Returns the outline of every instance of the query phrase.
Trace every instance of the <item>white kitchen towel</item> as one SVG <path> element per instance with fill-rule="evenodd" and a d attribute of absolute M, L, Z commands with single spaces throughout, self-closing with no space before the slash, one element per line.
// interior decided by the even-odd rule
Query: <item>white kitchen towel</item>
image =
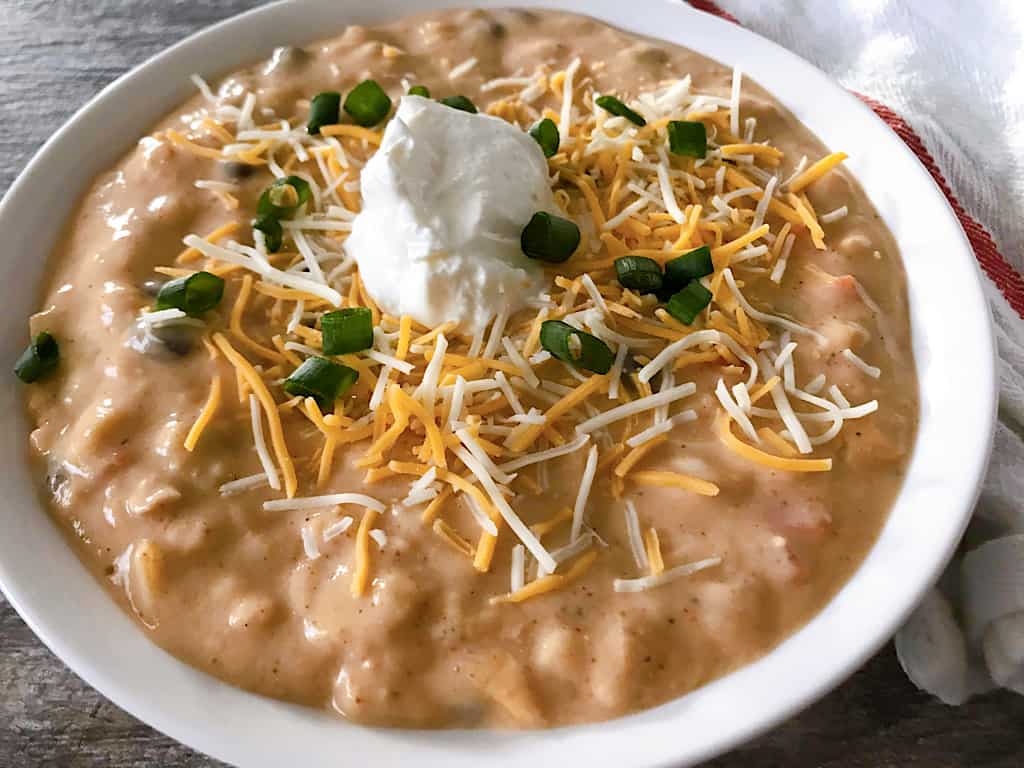
<path fill-rule="evenodd" d="M 1024 319 L 1024 289 L 1020 276 L 1024 264 L 1024 1 L 1008 0 L 967 3 L 956 0 L 718 0 L 718 4 L 695 0 L 691 4 L 712 12 L 731 14 L 739 23 L 803 56 L 848 88 L 896 111 L 894 116 L 876 104 L 871 105 L 913 147 L 926 165 L 946 178 L 953 198 L 967 211 L 961 218 L 984 269 L 1002 369 L 998 425 L 992 459 L 975 515 L 960 552 L 937 587 L 928 594 L 895 639 L 900 662 L 913 682 L 950 704 L 960 704 L 973 694 L 1000 685 L 1024 694 Z"/>

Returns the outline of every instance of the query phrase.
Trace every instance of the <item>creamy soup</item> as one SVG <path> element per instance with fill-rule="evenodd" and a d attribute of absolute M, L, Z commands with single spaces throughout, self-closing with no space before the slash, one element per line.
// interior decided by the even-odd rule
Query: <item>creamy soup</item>
<path fill-rule="evenodd" d="M 53 515 L 87 567 L 155 643 L 200 669 L 247 690 L 336 712 L 355 721 L 405 727 L 546 727 L 603 720 L 661 704 L 762 656 L 811 618 L 850 577 L 876 538 L 901 483 L 914 439 L 918 406 L 903 267 L 893 238 L 842 162 L 753 80 L 684 48 L 639 38 L 578 15 L 511 10 L 448 12 L 346 30 L 336 39 L 276 51 L 268 60 L 215 82 L 163 120 L 89 190 L 59 243 L 32 332 L 49 331 L 60 347 L 57 367 L 26 387 L 32 449 Z M 444 220 L 500 221 L 504 231 L 468 233 L 477 250 L 526 286 L 516 301 L 468 256 L 418 300 L 434 302 L 429 323 L 399 281 L 431 279 L 455 262 L 456 246 L 435 247 L 413 268 L 410 221 L 442 243 L 440 198 L 476 183 Z M 524 253 L 530 206 L 500 197 L 507 178 L 539 168 L 544 212 Z M 418 168 L 419 213 L 411 213 L 400 151 L 431 154 L 430 134 L 447 143 L 444 171 Z M 361 173 L 383 143 L 395 163 L 378 178 L 374 221 L 364 216 Z M 455 310 L 439 292 L 465 288 L 491 298 Z M 508 139 L 505 155 L 473 143 L 478 127 Z M 342 103 L 318 100 L 325 122 L 310 134 L 311 99 L 335 91 Z M 433 115 L 436 134 L 416 133 L 413 112 Z M 255 231 L 258 200 L 277 177 L 278 184 Z M 533 143 L 508 135 L 544 120 Z M 393 272 L 369 272 L 377 245 Z M 201 270 L 214 280 L 182 283 Z M 348 352 L 325 355 L 341 338 Z"/>

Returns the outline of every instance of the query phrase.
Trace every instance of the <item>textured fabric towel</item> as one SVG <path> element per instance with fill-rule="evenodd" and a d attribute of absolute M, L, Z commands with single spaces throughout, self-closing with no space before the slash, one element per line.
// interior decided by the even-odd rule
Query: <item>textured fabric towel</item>
<path fill-rule="evenodd" d="M 945 191 L 967 233 L 984 272 L 1001 362 L 999 420 L 991 462 L 974 518 L 957 557 L 896 636 L 896 647 L 901 663 L 913 682 L 950 704 L 959 704 L 974 694 L 998 685 L 1024 694 L 1024 279 L 1024 56 L 1024 4 L 1017 0 L 993 0 L 978 4 L 944 0 L 760 0 L 690 0 L 693 6 L 737 22 L 801 55 L 860 96 L 909 144 Z"/>

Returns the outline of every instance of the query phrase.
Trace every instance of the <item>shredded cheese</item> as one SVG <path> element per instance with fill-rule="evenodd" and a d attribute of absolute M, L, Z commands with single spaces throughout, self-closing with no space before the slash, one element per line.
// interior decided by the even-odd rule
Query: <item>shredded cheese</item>
<path fill-rule="evenodd" d="M 626 499 L 624 507 L 625 524 L 632 554 L 638 570 L 643 571 L 647 569 L 649 564 L 644 542 L 641 534 L 637 510 L 633 501 Z"/>
<path fill-rule="evenodd" d="M 805 187 L 824 176 L 841 162 L 849 157 L 845 152 L 834 152 L 816 162 L 789 182 L 786 186 L 790 192 L 797 193 Z"/>
<path fill-rule="evenodd" d="M 719 492 L 719 487 L 711 482 L 674 472 L 660 471 L 638 471 L 632 473 L 631 478 L 634 482 L 644 485 L 652 485 L 662 487 L 677 488 L 690 491 L 705 496 L 716 496 Z"/>
<path fill-rule="evenodd" d="M 816 459 L 800 459 L 779 457 L 765 452 L 744 443 L 733 435 L 729 425 L 730 421 L 725 415 L 718 419 L 717 431 L 721 440 L 729 449 L 752 462 L 777 470 L 796 472 L 819 472 L 832 471 L 832 458 Z"/>
<path fill-rule="evenodd" d="M 210 390 L 207 400 L 193 425 L 189 431 L 184 442 L 184 447 L 189 453 L 193 451 L 201 435 L 214 416 L 221 402 L 221 379 L 219 375 L 215 375 L 211 381 Z"/>
<path fill-rule="evenodd" d="M 344 505 L 353 505 L 362 506 L 375 512 L 382 513 L 385 509 L 384 504 L 375 498 L 359 493 L 334 493 L 320 496 L 271 500 L 263 503 L 263 510 L 268 511 L 289 511 L 315 509 Z"/>
<path fill-rule="evenodd" d="M 649 590 L 669 583 L 675 580 L 721 564 L 722 560 L 720 557 L 714 557 L 682 565 L 666 570 L 659 574 L 633 579 L 614 579 L 612 588 L 617 592 L 637 592 Z"/>
<path fill-rule="evenodd" d="M 297 488 L 297 479 L 293 463 L 286 444 L 279 414 L 274 401 L 261 377 L 248 361 L 232 347 L 229 341 L 220 333 L 214 333 L 213 340 L 223 354 L 240 372 L 255 395 L 259 400 L 267 417 L 270 428 L 272 445 L 281 471 L 284 476 L 286 493 L 289 499 L 293 497 Z"/>
<path fill-rule="evenodd" d="M 696 386 L 692 381 L 672 387 L 667 390 L 642 397 L 629 403 L 605 411 L 577 425 L 576 430 L 578 434 L 587 434 L 634 415 L 666 405 L 687 397 L 696 392 Z"/>
<path fill-rule="evenodd" d="M 570 540 L 571 544 L 577 541 L 582 530 L 586 508 L 593 482 L 595 477 L 598 459 L 598 446 L 592 446 L 589 452 L 583 473 L 581 478 L 573 513 Z"/>
<path fill-rule="evenodd" d="M 377 509 L 368 507 L 364 512 L 357 531 L 355 546 L 355 562 L 350 590 L 353 598 L 364 596 L 369 578 L 369 560 L 370 556 L 368 543 L 370 530 L 379 512 Z"/>
<path fill-rule="evenodd" d="M 565 574 L 551 573 L 535 580 L 515 592 L 490 598 L 491 604 L 518 603 L 565 587 L 582 577 L 591 566 L 599 553 L 595 551 L 590 551 L 579 558 Z"/>
<path fill-rule="evenodd" d="M 637 464 L 649 453 L 658 446 L 666 442 L 667 437 L 663 435 L 659 435 L 632 449 L 614 469 L 614 474 L 621 478 L 625 478 L 633 467 Z"/>
<path fill-rule="evenodd" d="M 849 348 L 845 348 L 841 353 L 843 357 L 863 372 L 869 376 L 876 379 L 880 377 L 881 373 L 881 369 L 867 363 Z"/>

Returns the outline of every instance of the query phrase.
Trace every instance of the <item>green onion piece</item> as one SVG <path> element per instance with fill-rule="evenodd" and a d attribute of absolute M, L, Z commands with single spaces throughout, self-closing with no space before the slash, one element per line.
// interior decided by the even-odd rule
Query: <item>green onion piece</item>
<path fill-rule="evenodd" d="M 224 279 L 204 271 L 200 271 L 186 277 L 177 278 L 164 284 L 156 297 L 155 308 L 159 310 L 174 308 L 180 309 L 190 316 L 198 316 L 218 305 L 223 295 L 224 287 Z"/>
<path fill-rule="evenodd" d="M 45 376 L 57 367 L 59 356 L 59 346 L 53 336 L 47 332 L 41 332 L 34 337 L 29 345 L 17 360 L 14 368 L 14 372 L 20 380 L 26 383 L 32 383 Z"/>
<path fill-rule="evenodd" d="M 339 123 L 341 97 L 340 93 L 327 91 L 318 94 L 311 100 L 309 120 L 307 124 L 307 132 L 312 135 L 319 134 L 321 126 Z"/>
<path fill-rule="evenodd" d="M 257 213 L 258 217 L 288 218 L 312 198 L 311 187 L 305 180 L 297 176 L 288 176 L 275 180 L 260 196 L 257 206 Z"/>
<path fill-rule="evenodd" d="M 321 317 L 323 353 L 328 354 L 346 354 L 371 348 L 373 341 L 372 310 L 362 307 L 353 307 L 327 313 Z"/>
<path fill-rule="evenodd" d="M 683 324 L 690 325 L 704 308 L 708 306 L 712 298 L 712 293 L 697 280 L 693 280 L 684 288 L 673 295 L 666 304 L 666 309 L 670 315 Z"/>
<path fill-rule="evenodd" d="M 452 108 L 470 113 L 476 114 L 478 110 L 472 101 L 466 97 L 461 95 L 456 95 L 438 99 L 440 103 Z"/>
<path fill-rule="evenodd" d="M 686 285 L 692 280 L 712 274 L 714 270 L 710 247 L 705 245 L 684 254 L 667 262 L 665 266 L 665 276 L 669 284 L 678 288 Z"/>
<path fill-rule="evenodd" d="M 670 151 L 676 155 L 690 156 L 698 158 L 705 158 L 707 151 L 707 135 L 706 126 L 700 121 L 669 121 L 667 129 Z"/>
<path fill-rule="evenodd" d="M 656 260 L 647 257 L 633 256 L 623 256 L 615 260 L 614 264 L 618 280 L 623 287 L 638 291 L 642 293 L 654 293 L 661 289 L 663 282 L 662 269 Z"/>
<path fill-rule="evenodd" d="M 610 369 L 614 360 L 614 355 L 606 344 L 595 336 L 579 330 L 561 320 L 543 321 L 541 326 L 540 339 L 542 347 L 558 359 L 569 364 L 600 374 L 606 374 Z"/>
<path fill-rule="evenodd" d="M 646 120 L 636 112 L 628 107 L 618 99 L 609 95 L 604 95 L 599 97 L 595 100 L 597 105 L 613 115 L 617 116 L 624 117 L 636 125 L 642 127 L 646 125 Z"/>
<path fill-rule="evenodd" d="M 415 85 L 408 90 L 408 94 L 411 95 L 418 96 L 426 98 L 430 98 L 430 93 L 429 89 L 425 86 L 421 85 Z"/>
<path fill-rule="evenodd" d="M 252 222 L 253 229 L 261 231 L 264 235 L 266 247 L 269 252 L 274 253 L 280 250 L 283 240 L 283 229 L 278 219 L 271 215 L 265 215 L 259 217 Z"/>
<path fill-rule="evenodd" d="M 574 222 L 542 211 L 534 214 L 521 233 L 521 249 L 528 257 L 552 263 L 564 262 L 574 253 L 580 242 L 580 231 Z"/>
<path fill-rule="evenodd" d="M 375 80 L 365 80 L 353 88 L 346 97 L 344 104 L 344 110 L 359 126 L 370 127 L 378 124 L 387 116 L 391 109 L 392 101 Z"/>
<path fill-rule="evenodd" d="M 282 387 L 287 394 L 294 396 L 313 397 L 321 408 L 332 406 L 336 399 L 344 395 L 358 378 L 358 372 L 350 367 L 335 363 L 322 357 L 314 356 L 308 358 L 283 382 Z"/>
<path fill-rule="evenodd" d="M 540 146 L 546 158 L 550 158 L 557 153 L 560 142 L 560 137 L 558 129 L 554 122 L 549 118 L 544 118 L 535 124 L 530 128 L 529 133 L 536 141 Z"/>

